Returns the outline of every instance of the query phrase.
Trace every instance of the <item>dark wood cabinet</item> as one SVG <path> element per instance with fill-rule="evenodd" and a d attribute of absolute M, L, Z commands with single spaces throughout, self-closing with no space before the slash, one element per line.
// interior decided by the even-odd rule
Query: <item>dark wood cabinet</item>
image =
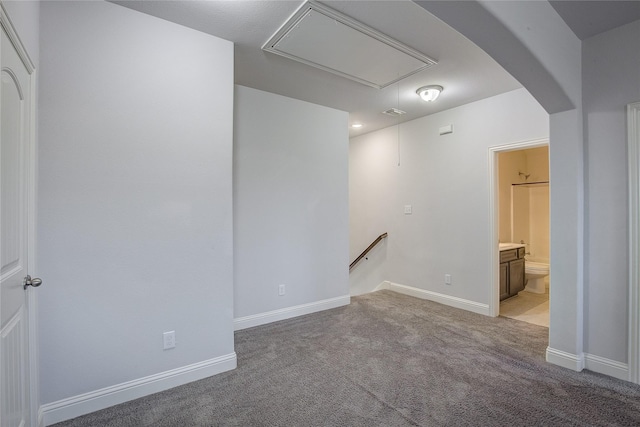
<path fill-rule="evenodd" d="M 519 259 L 509 262 L 509 293 L 511 296 L 516 294 L 524 289 L 525 285 L 525 259 Z"/>
<path fill-rule="evenodd" d="M 513 296 L 524 289 L 525 285 L 525 271 L 524 248 L 516 248 L 500 251 L 500 301 Z"/>
<path fill-rule="evenodd" d="M 500 300 L 508 298 L 509 294 L 508 284 L 509 278 L 509 263 L 500 263 Z"/>

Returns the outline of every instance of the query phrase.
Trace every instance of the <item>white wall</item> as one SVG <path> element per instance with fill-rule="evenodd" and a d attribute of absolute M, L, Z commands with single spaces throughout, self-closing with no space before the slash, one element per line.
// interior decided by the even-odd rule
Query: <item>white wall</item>
<path fill-rule="evenodd" d="M 528 140 L 548 138 L 548 116 L 540 106 L 525 90 L 521 89 L 432 115 L 400 125 L 400 140 L 398 148 L 398 132 L 396 126 L 351 139 L 350 164 L 355 171 L 350 178 L 350 210 L 352 223 L 361 223 L 359 231 L 351 234 L 352 253 L 358 252 L 383 231 L 389 232 L 386 265 L 386 280 L 483 304 L 489 304 L 490 288 L 490 255 L 487 250 L 494 236 L 489 236 L 489 147 Z M 438 127 L 453 123 L 454 134 L 438 136 Z M 444 274 L 452 274 L 452 286 L 444 285 Z M 403 214 L 403 205 L 412 205 L 412 215 Z"/>
<path fill-rule="evenodd" d="M 585 235 L 584 212 L 585 205 L 584 182 L 584 164 L 585 156 L 583 136 L 582 93 L 582 43 L 547 1 L 524 2 L 502 2 L 480 0 L 476 2 L 446 2 L 416 1 L 419 5 L 431 12 L 481 47 L 518 80 L 540 103 L 550 115 L 549 120 L 550 158 L 550 176 L 554 184 L 550 192 L 550 238 L 551 278 L 558 286 L 552 286 L 550 296 L 550 335 L 547 361 L 579 371 L 584 368 L 584 283 Z"/>
<path fill-rule="evenodd" d="M 398 186 L 397 177 L 398 146 L 393 141 L 397 141 L 398 127 L 392 126 L 351 140 L 349 146 L 349 256 L 350 261 L 354 261 L 376 238 L 385 232 L 389 232 L 389 206 L 396 198 L 395 191 Z M 385 280 L 389 280 L 388 271 L 389 239 L 387 238 L 377 245 L 369 254 L 367 258 L 360 261 L 349 273 L 351 295 L 356 295 L 369 292 Z"/>
<path fill-rule="evenodd" d="M 41 18 L 41 38 L 39 260 L 44 285 L 39 289 L 40 313 L 41 396 L 44 404 L 189 365 L 231 355 L 235 366 L 233 339 L 232 155 L 233 49 L 232 43 L 106 2 L 43 2 Z M 163 331 L 176 331 L 177 348 L 163 352 Z"/>
<path fill-rule="evenodd" d="M 348 113 L 241 86 L 236 86 L 234 137 L 234 228 L 235 318 L 243 318 L 340 297 L 348 296 L 348 234 Z M 286 284 L 286 295 L 278 296 L 279 284 Z"/>
<path fill-rule="evenodd" d="M 588 249 L 586 253 L 586 315 L 587 323 L 586 348 L 589 353 L 621 362 L 627 362 L 628 270 L 627 253 L 628 243 L 627 156 L 626 117 L 625 108 L 628 103 L 640 101 L 640 50 L 637 45 L 640 38 L 640 20 L 583 41 L 583 86 L 585 133 L 585 142 L 587 153 L 587 181 L 586 222 Z"/>
<path fill-rule="evenodd" d="M 479 0 L 483 7 L 511 32 L 510 36 L 521 42 L 525 51 L 533 56 L 525 61 L 517 62 L 517 57 L 525 54 L 509 49 L 502 49 L 503 40 L 494 40 L 493 56 L 529 90 L 550 114 L 550 178 L 554 185 L 550 189 L 550 278 L 558 286 L 550 286 L 550 321 L 548 361 L 578 370 L 583 368 L 584 336 L 584 206 L 584 158 L 581 74 L 581 42 L 547 1 L 519 2 L 500 2 Z M 486 29 L 476 21 L 475 26 Z M 568 97 L 563 102 L 562 95 Z M 488 33 L 494 33 L 493 28 Z"/>

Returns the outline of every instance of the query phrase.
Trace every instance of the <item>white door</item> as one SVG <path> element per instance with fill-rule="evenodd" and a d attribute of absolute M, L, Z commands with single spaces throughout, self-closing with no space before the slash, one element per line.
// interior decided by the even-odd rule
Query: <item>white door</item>
<path fill-rule="evenodd" d="M 34 216 L 29 215 L 31 177 L 32 107 L 32 88 L 31 81 L 33 68 L 21 47 L 2 10 L 2 26 L 0 52 L 1 80 L 0 91 L 0 168 L 0 315 L 0 427 L 30 426 L 29 330 L 28 293 L 33 291 L 32 286 L 25 286 L 25 279 L 29 273 L 29 242 L 30 222 Z"/>

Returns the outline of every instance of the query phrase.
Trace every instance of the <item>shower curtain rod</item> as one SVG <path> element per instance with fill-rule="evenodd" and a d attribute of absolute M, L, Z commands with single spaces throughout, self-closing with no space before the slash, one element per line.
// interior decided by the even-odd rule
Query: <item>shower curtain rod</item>
<path fill-rule="evenodd" d="M 549 181 L 539 181 L 535 182 L 529 182 L 517 183 L 513 183 L 510 185 L 515 186 L 529 185 L 540 184 L 549 184 Z"/>

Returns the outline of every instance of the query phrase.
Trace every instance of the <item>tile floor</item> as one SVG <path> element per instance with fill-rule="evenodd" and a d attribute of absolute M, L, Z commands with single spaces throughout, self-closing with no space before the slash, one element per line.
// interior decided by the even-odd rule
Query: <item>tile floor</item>
<path fill-rule="evenodd" d="M 549 295 L 548 291 L 544 294 L 539 294 L 523 291 L 515 296 L 505 300 L 500 303 L 500 316 L 511 318 L 538 325 L 542 326 L 549 327 Z"/>

